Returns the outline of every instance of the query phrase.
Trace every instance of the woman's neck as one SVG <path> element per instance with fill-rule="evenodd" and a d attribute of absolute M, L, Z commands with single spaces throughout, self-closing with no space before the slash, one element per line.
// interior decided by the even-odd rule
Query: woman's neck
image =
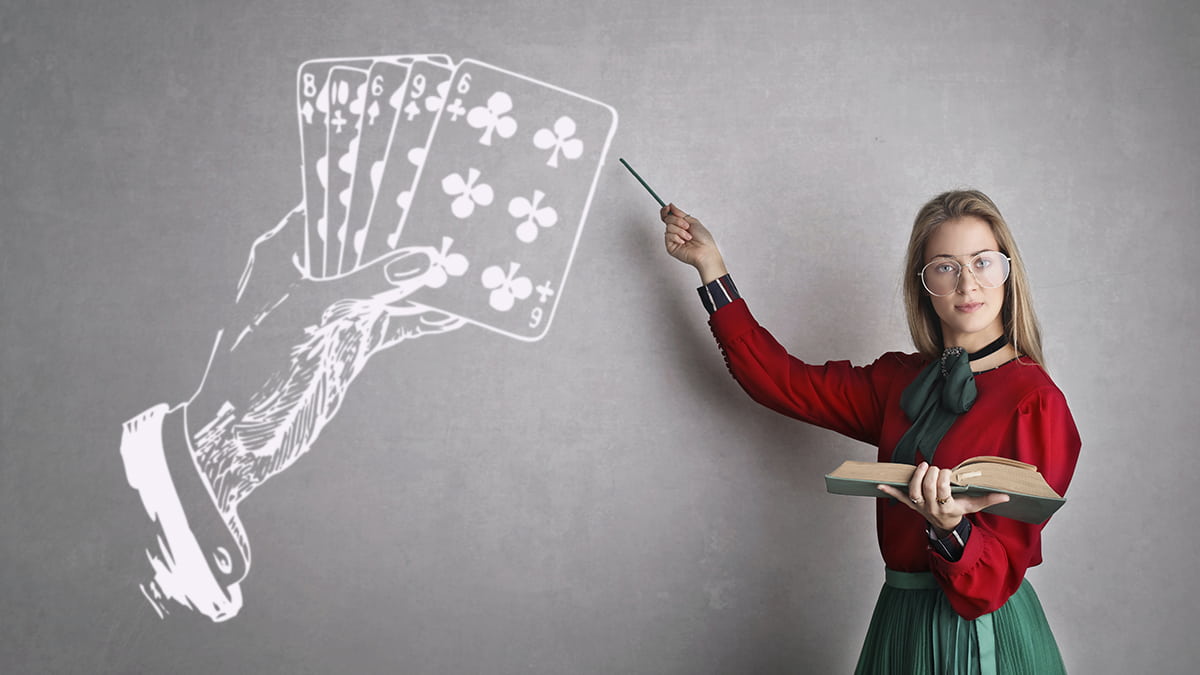
<path fill-rule="evenodd" d="M 969 354 L 975 354 L 985 349 L 1003 336 L 1003 328 L 999 325 L 995 325 L 992 330 L 988 330 L 965 334 L 948 335 L 944 341 L 944 348 L 961 347 Z M 970 362 L 972 372 L 979 372 L 992 369 L 1017 357 L 1016 349 L 1010 344 L 1005 344 L 1000 348 L 986 355 L 981 355 Z"/>
<path fill-rule="evenodd" d="M 994 369 L 1012 360 L 1018 356 L 1016 349 L 1011 344 L 1007 344 L 995 352 L 986 356 L 970 362 L 971 371 L 976 373 Z"/>
<path fill-rule="evenodd" d="M 1003 327 L 997 322 L 992 328 L 972 333 L 951 333 L 946 331 L 943 325 L 943 349 L 954 347 L 962 347 L 969 355 L 983 349 L 1003 335 Z"/>

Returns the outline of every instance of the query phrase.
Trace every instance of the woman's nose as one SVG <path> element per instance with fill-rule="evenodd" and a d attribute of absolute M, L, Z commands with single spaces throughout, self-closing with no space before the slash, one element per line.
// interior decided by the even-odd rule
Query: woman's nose
<path fill-rule="evenodd" d="M 957 289 L 960 293 L 965 294 L 978 288 L 978 281 L 969 266 L 961 268 L 957 281 Z"/>

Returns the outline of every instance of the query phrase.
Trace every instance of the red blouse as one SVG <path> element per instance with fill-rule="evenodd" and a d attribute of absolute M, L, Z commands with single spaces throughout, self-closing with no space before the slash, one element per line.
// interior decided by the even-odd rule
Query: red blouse
<path fill-rule="evenodd" d="M 894 447 L 911 424 L 899 405 L 901 393 L 928 362 L 917 354 L 887 353 L 865 368 L 840 361 L 811 366 L 791 356 L 752 316 L 743 300 L 737 299 L 714 312 L 709 323 L 735 379 L 754 400 L 785 415 L 844 434 L 878 447 L 878 461 L 890 461 Z M 1035 465 L 1058 494 L 1065 494 L 1082 445 L 1064 396 L 1041 367 L 1021 359 L 975 375 L 978 396 L 971 410 L 959 417 L 940 443 L 935 456 L 937 467 L 950 467 L 977 455 L 1004 456 Z M 981 512 L 969 515 L 973 528 L 960 560 L 951 562 L 930 550 L 924 517 L 905 505 L 883 497 L 877 500 L 877 534 L 886 567 L 905 572 L 932 571 L 955 611 L 968 620 L 998 609 L 1019 588 L 1027 568 L 1041 563 L 1041 526 Z"/>

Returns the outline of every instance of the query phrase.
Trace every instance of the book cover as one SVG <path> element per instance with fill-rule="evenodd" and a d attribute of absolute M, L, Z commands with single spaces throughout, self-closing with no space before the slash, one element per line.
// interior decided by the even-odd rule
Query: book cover
<path fill-rule="evenodd" d="M 1053 490 L 1034 466 L 1006 458 L 982 456 L 965 460 L 952 470 L 952 494 L 974 496 L 1000 492 L 1009 495 L 1010 501 L 987 508 L 986 512 L 1036 524 L 1044 522 L 1067 501 Z M 834 494 L 888 498 L 875 486 L 885 483 L 905 490 L 916 468 L 910 464 L 851 461 L 845 462 L 825 477 L 827 492 Z"/>

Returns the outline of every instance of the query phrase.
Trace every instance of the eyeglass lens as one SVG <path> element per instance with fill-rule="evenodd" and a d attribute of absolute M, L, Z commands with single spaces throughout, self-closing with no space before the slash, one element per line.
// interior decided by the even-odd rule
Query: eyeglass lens
<path fill-rule="evenodd" d="M 986 288 L 995 288 L 1000 286 L 1009 278 L 1010 266 L 1008 259 L 999 252 L 987 251 L 972 258 L 968 263 L 968 268 L 979 285 Z M 962 267 L 958 261 L 950 259 L 939 259 L 929 263 L 923 268 L 921 275 L 924 286 L 931 293 L 938 296 L 952 295 L 957 288 Z"/>

